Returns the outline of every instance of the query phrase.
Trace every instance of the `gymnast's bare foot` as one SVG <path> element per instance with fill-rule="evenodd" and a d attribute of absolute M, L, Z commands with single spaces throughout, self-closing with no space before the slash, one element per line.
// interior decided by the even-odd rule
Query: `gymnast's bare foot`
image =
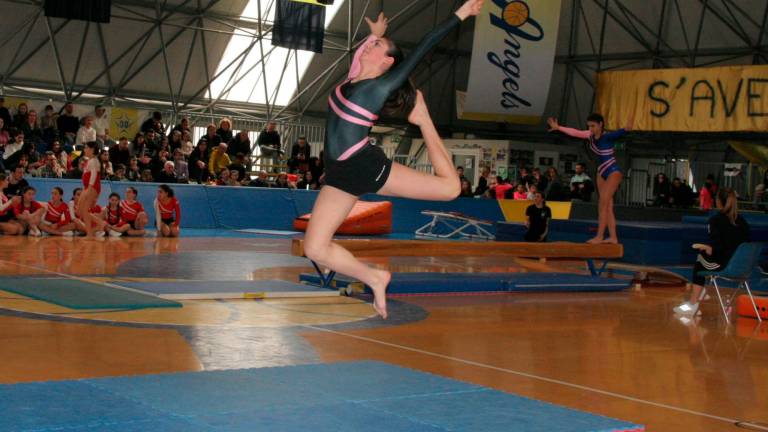
<path fill-rule="evenodd" d="M 609 244 L 618 244 L 618 239 L 615 237 L 608 237 L 602 241 L 602 243 Z"/>
<path fill-rule="evenodd" d="M 586 243 L 593 244 L 599 244 L 604 242 L 604 239 L 601 237 L 594 237 L 594 238 L 587 240 Z"/>
<path fill-rule="evenodd" d="M 383 319 L 387 319 L 386 289 L 391 279 L 391 273 L 383 270 L 377 270 L 377 282 L 371 285 L 371 288 L 374 294 L 373 308 Z"/>

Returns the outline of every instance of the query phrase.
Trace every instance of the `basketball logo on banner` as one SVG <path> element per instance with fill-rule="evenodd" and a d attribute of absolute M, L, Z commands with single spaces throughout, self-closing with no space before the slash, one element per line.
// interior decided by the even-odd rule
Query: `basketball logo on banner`
<path fill-rule="evenodd" d="M 528 123 L 537 123 L 544 111 L 553 70 L 561 0 L 543 0 L 535 2 L 500 0 L 487 1 L 476 24 L 466 105 L 462 115 L 463 119 Z"/>

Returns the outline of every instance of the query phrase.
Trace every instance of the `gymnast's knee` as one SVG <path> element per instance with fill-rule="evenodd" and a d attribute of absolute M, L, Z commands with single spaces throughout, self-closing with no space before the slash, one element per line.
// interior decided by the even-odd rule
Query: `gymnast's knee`
<path fill-rule="evenodd" d="M 444 179 L 444 183 L 442 187 L 437 193 L 436 200 L 443 201 L 451 201 L 455 199 L 460 195 L 461 191 L 461 184 L 459 178 L 456 176 L 452 176 L 452 177 Z"/>
<path fill-rule="evenodd" d="M 304 245 L 304 253 L 306 257 L 313 261 L 317 262 L 321 262 L 326 255 L 327 257 L 327 253 L 329 245 L 322 242 L 309 240 L 305 240 Z"/>

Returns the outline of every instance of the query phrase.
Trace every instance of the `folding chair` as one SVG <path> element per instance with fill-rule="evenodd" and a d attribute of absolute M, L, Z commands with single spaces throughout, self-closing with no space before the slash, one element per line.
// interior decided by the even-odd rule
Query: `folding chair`
<path fill-rule="evenodd" d="M 699 301 L 705 296 L 707 287 L 711 284 L 715 289 L 721 309 L 724 315 L 726 322 L 730 323 L 728 312 L 737 293 L 743 287 L 746 291 L 751 301 L 758 320 L 762 321 L 748 282 L 754 268 L 757 267 L 764 244 L 762 243 L 742 243 L 735 252 L 725 269 L 716 272 L 712 271 L 703 272 L 699 273 L 706 278 L 705 288 L 702 292 Z M 718 284 L 718 279 L 736 282 L 738 282 L 738 285 L 731 295 L 726 299 L 721 293 Z"/>

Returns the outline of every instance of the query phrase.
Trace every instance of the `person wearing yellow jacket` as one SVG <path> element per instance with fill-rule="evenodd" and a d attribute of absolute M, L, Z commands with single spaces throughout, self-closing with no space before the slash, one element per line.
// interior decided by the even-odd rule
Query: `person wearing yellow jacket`
<path fill-rule="evenodd" d="M 210 173 L 216 178 L 222 170 L 227 168 L 231 163 L 231 161 L 227 153 L 227 144 L 221 143 L 211 154 L 209 160 L 208 168 Z"/>

